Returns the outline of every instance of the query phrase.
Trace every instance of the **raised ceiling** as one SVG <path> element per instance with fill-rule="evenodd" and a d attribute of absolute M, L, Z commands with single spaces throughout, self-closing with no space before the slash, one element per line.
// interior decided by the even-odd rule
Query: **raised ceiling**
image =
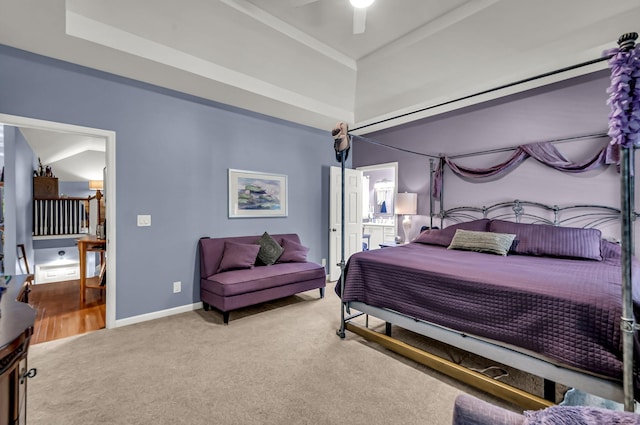
<path fill-rule="evenodd" d="M 640 20 L 640 3 L 636 0 L 378 0 L 367 10 L 365 34 L 353 35 L 353 11 L 347 0 L 180 0 L 0 0 L 0 43 L 317 128 L 330 130 L 338 119 L 355 128 L 505 84 L 599 57 L 624 32 L 637 31 Z M 606 64 L 599 63 L 514 89 L 510 92 L 604 68 Z M 369 132 L 443 111 L 442 107 L 365 128 Z M 461 102 L 446 108 L 463 106 Z"/>
<path fill-rule="evenodd" d="M 29 128 L 20 128 L 22 133 L 32 149 L 39 158 L 43 165 L 52 167 L 53 174 L 62 181 L 76 181 L 103 180 L 103 170 L 106 164 L 105 153 L 106 143 L 104 139 L 82 135 L 76 135 L 51 131 Z"/>

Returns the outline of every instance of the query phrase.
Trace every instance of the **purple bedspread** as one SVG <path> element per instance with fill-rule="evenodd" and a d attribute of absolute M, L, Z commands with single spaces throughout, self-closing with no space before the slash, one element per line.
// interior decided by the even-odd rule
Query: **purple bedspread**
<path fill-rule="evenodd" d="M 444 247 L 412 243 L 404 246 L 367 251 L 353 255 L 347 263 L 343 301 L 359 301 L 374 306 L 388 309 L 464 332 L 508 343 L 534 351 L 566 365 L 617 379 L 622 378 L 622 364 L 620 323 L 622 298 L 621 291 L 620 247 L 603 241 L 603 261 L 578 260 L 518 255 L 503 256 L 467 251 L 448 250 Z M 640 289 L 634 258 L 634 309 L 637 318 L 640 311 Z"/>

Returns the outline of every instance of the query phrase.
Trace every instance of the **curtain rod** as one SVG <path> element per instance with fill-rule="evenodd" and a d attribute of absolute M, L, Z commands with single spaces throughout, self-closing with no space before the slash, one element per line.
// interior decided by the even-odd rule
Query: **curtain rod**
<path fill-rule="evenodd" d="M 384 147 L 397 150 L 408 153 L 424 156 L 431 158 L 438 158 L 440 156 L 417 152 L 402 148 L 385 144 L 363 136 L 357 135 L 353 135 L 351 136 L 357 138 L 367 143 L 373 144 Z"/>
<path fill-rule="evenodd" d="M 453 103 L 479 96 L 514 86 L 532 81 L 587 66 L 610 59 L 614 55 L 609 55 L 594 59 L 584 62 L 544 73 L 502 85 L 458 98 L 433 105 L 410 112 L 404 113 L 393 117 L 387 118 L 352 129 L 350 131 L 355 131 L 379 124 L 433 109 Z"/>
<path fill-rule="evenodd" d="M 574 141 L 584 139 L 593 139 L 600 138 L 609 137 L 607 133 L 593 133 L 595 134 L 590 134 L 556 139 L 543 141 L 544 142 L 536 142 L 539 143 L 562 143 Z M 454 155 L 447 157 L 450 159 L 454 159 L 489 154 L 512 151 L 517 149 L 519 146 L 512 147 L 500 148 L 483 151 Z"/>

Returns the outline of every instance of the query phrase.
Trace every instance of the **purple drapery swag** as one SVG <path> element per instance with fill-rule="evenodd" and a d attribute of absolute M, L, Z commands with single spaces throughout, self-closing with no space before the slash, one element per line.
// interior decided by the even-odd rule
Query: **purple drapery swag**
<path fill-rule="evenodd" d="M 601 149 L 595 156 L 580 163 L 571 162 L 560 153 L 551 142 L 540 142 L 518 146 L 513 154 L 506 161 L 487 168 L 470 168 L 455 163 L 448 157 L 444 156 L 435 171 L 432 190 L 432 195 L 437 198 L 440 194 L 442 187 L 443 163 L 446 163 L 455 174 L 461 177 L 473 179 L 478 178 L 499 177 L 506 174 L 530 157 L 545 165 L 557 170 L 570 173 L 577 173 L 586 172 L 600 167 L 618 163 L 619 159 L 619 147 L 610 144 Z"/>
<path fill-rule="evenodd" d="M 627 51 L 616 48 L 604 52 L 605 55 L 612 55 L 609 64 L 612 71 L 611 85 L 607 90 L 609 97 L 607 102 L 611 108 L 608 134 L 611 138 L 610 144 L 602 149 L 592 158 L 580 163 L 574 163 L 568 160 L 549 142 L 534 143 L 518 146 L 510 158 L 503 162 L 490 167 L 481 169 L 462 166 L 455 163 L 449 158 L 445 156 L 436 169 L 433 182 L 432 193 L 433 197 L 439 197 L 442 187 L 443 163 L 447 164 L 454 173 L 458 176 L 471 179 L 493 177 L 499 177 L 509 172 L 529 157 L 533 158 L 545 165 L 560 171 L 572 173 L 581 173 L 612 164 L 619 164 L 619 146 L 627 147 L 640 146 L 640 46 L 636 45 L 634 49 Z M 635 84 L 630 83 L 635 80 Z"/>

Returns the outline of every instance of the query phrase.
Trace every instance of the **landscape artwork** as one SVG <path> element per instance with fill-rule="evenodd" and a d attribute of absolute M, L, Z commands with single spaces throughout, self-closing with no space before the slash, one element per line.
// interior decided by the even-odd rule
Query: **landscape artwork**
<path fill-rule="evenodd" d="M 287 195 L 287 177 L 284 175 L 270 174 L 257 172 L 236 170 L 229 169 L 229 217 L 233 218 L 240 217 L 282 217 L 287 216 L 287 203 L 286 199 Z"/>

